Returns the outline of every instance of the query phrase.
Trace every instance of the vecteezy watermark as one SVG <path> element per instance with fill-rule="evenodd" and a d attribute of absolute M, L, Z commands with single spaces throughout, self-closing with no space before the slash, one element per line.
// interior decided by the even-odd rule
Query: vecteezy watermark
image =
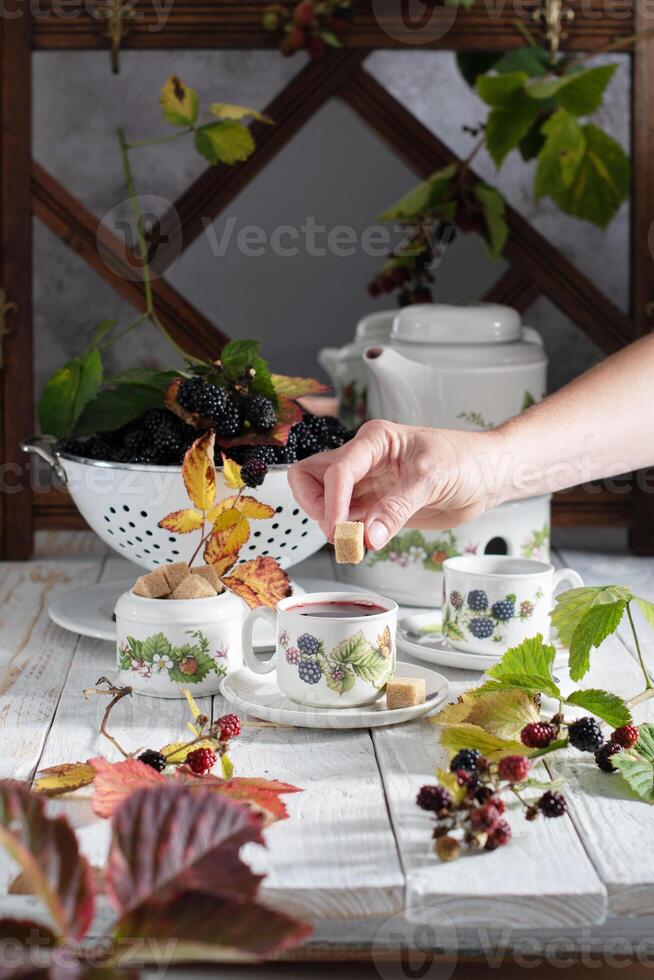
<path fill-rule="evenodd" d="M 103 0 L 0 0 L 0 19 L 13 20 L 18 19 L 28 14 L 35 20 L 47 20 L 58 19 L 70 21 L 85 15 L 99 20 L 102 16 Z M 138 8 L 136 0 L 128 0 L 122 4 L 122 13 L 124 17 L 132 13 L 147 24 L 146 30 L 151 33 L 157 33 L 163 30 L 166 25 L 175 0 L 138 0 Z"/>
<path fill-rule="evenodd" d="M 144 194 L 137 197 L 135 202 L 125 198 L 112 207 L 102 218 L 96 232 L 96 246 L 102 261 L 117 276 L 132 281 L 141 281 L 145 264 L 140 254 L 140 243 L 144 242 L 151 279 L 159 278 L 178 260 L 182 247 L 182 229 L 179 215 L 170 201 L 158 195 Z M 138 205 L 139 217 L 134 218 L 133 203 Z"/>
<path fill-rule="evenodd" d="M 456 927 L 442 906 L 409 912 L 402 912 L 385 920 L 374 935 L 371 945 L 372 961 L 381 980 L 450 980 L 457 968 L 458 952 L 458 936 Z M 426 852 L 424 861 L 435 860 L 433 856 Z"/>

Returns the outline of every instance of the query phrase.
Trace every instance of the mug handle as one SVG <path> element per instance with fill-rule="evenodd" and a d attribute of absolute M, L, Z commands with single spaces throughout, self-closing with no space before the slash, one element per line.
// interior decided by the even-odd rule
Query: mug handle
<path fill-rule="evenodd" d="M 572 569 L 565 568 L 555 571 L 552 592 L 553 598 L 558 586 L 563 582 L 568 582 L 571 588 L 580 588 L 584 586 L 583 580 L 580 574 Z"/>
<path fill-rule="evenodd" d="M 276 612 L 268 607 L 258 607 L 248 612 L 242 628 L 242 646 L 244 662 L 255 674 L 266 674 L 272 672 L 275 667 L 276 650 L 267 660 L 258 659 L 254 651 L 252 641 L 254 627 L 257 619 L 263 618 L 269 621 L 274 628 L 276 628 Z"/>

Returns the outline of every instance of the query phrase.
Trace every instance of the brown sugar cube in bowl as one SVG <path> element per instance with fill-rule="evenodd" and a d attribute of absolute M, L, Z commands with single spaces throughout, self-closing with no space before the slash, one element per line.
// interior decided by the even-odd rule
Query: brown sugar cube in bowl
<path fill-rule="evenodd" d="M 170 588 L 170 593 L 174 592 L 184 579 L 191 573 L 188 565 L 185 561 L 181 561 L 164 566 L 162 570 L 168 581 Z"/>
<path fill-rule="evenodd" d="M 364 535 L 364 526 L 363 522 L 346 521 L 336 524 L 334 539 L 336 562 L 340 563 L 359 564 L 363 559 L 365 554 Z"/>
<path fill-rule="evenodd" d="M 220 578 L 214 566 L 210 565 L 206 565 L 190 569 L 192 574 L 204 578 L 214 589 L 217 594 L 221 594 L 224 590 L 224 587 Z"/>
<path fill-rule="evenodd" d="M 178 586 L 171 596 L 172 600 L 180 600 L 213 597 L 216 595 L 215 589 L 201 576 L 189 574 Z"/>
<path fill-rule="evenodd" d="M 388 709 L 402 708 L 425 703 L 426 697 L 426 684 L 424 678 L 396 677 L 388 683 L 386 689 L 386 703 Z"/>
<path fill-rule="evenodd" d="M 136 595 L 147 598 L 160 599 L 166 598 L 170 595 L 171 589 L 163 569 L 158 569 L 138 578 L 131 591 Z"/>

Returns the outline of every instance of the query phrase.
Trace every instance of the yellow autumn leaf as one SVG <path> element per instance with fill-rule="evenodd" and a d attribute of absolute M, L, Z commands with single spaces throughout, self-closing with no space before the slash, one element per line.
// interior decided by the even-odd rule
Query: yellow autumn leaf
<path fill-rule="evenodd" d="M 228 487 L 238 490 L 244 487 L 245 485 L 241 477 L 241 466 L 234 461 L 222 455 L 223 465 L 223 477 Z"/>
<path fill-rule="evenodd" d="M 444 728 L 440 735 L 440 742 L 445 749 L 454 754 L 464 748 L 471 748 L 476 749 L 489 760 L 494 761 L 508 755 L 525 755 L 525 748 L 520 741 L 503 739 L 488 732 L 476 725 L 466 723 L 454 725 Z"/>
<path fill-rule="evenodd" d="M 214 503 L 216 491 L 216 471 L 214 461 L 215 436 L 212 429 L 195 441 L 185 455 L 182 470 L 183 478 L 188 495 L 195 507 L 204 512 L 210 510 Z"/>
<path fill-rule="evenodd" d="M 436 774 L 439 783 L 449 791 L 455 805 L 460 804 L 465 797 L 466 793 L 466 787 L 460 786 L 455 774 L 448 771 L 437 769 Z"/>
<path fill-rule="evenodd" d="M 214 566 L 219 577 L 236 563 L 241 546 L 249 539 L 249 522 L 238 513 L 236 523 L 231 523 L 223 529 L 215 530 L 207 542 L 204 552 L 204 559 L 206 563 Z M 229 514 L 237 513 L 233 511 Z"/>
<path fill-rule="evenodd" d="M 215 531 L 224 531 L 232 527 L 243 519 L 240 512 L 234 508 L 230 508 L 219 513 L 213 521 L 213 527 Z"/>
<path fill-rule="evenodd" d="M 190 746 L 186 743 L 182 742 L 175 742 L 167 744 L 160 749 L 161 754 L 165 757 L 167 764 L 172 765 L 180 765 L 184 763 L 189 752 L 199 748 L 203 748 L 216 749 L 216 741 L 209 739 L 203 739 Z"/>
<path fill-rule="evenodd" d="M 252 608 L 264 605 L 274 608 L 281 599 L 291 594 L 292 589 L 288 577 L 279 564 L 273 558 L 261 556 L 236 567 L 228 578 L 223 578 L 223 584 L 233 592 L 241 597 Z"/>
<path fill-rule="evenodd" d="M 269 116 L 251 108 L 239 105 L 218 102 L 214 102 L 209 107 L 209 112 L 213 115 L 220 119 L 229 119 L 239 121 L 248 118 L 252 118 L 268 124 L 273 124 L 274 120 Z"/>
<path fill-rule="evenodd" d="M 168 78 L 161 89 L 160 102 L 165 119 L 173 125 L 184 126 L 192 126 L 197 120 L 199 109 L 199 99 L 196 91 L 186 86 L 184 82 L 177 76 L 173 75 Z"/>
<path fill-rule="evenodd" d="M 189 688 L 184 688 L 183 693 L 186 699 L 191 711 L 194 720 L 198 718 L 200 711 L 191 692 Z"/>
<path fill-rule="evenodd" d="M 191 509 L 174 511 L 169 514 L 158 523 L 159 527 L 176 533 L 183 534 L 192 532 L 201 528 L 203 521 L 203 514 L 199 511 Z"/>
<path fill-rule="evenodd" d="M 89 763 L 68 763 L 41 770 L 40 775 L 33 784 L 33 792 L 48 796 L 55 796 L 70 792 L 92 783 L 95 777 L 95 770 Z"/>
<path fill-rule="evenodd" d="M 465 723 L 480 727 L 489 733 L 502 739 L 515 739 L 525 725 L 536 722 L 540 719 L 540 710 L 535 698 L 523 690 L 494 691 L 479 695 L 474 689 L 463 694 L 459 702 L 445 707 L 441 712 L 429 719 L 431 723 L 446 726 L 451 726 Z"/>
<path fill-rule="evenodd" d="M 225 512 L 232 510 L 240 511 L 244 516 L 253 519 L 268 519 L 274 516 L 276 510 L 271 506 L 262 502 L 251 496 L 233 496 L 224 499 L 218 502 L 208 515 L 208 520 L 214 523 L 219 515 Z"/>

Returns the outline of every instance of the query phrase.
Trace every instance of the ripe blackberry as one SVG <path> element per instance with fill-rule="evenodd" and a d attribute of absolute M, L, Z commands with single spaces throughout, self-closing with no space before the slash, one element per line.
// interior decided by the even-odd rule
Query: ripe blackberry
<path fill-rule="evenodd" d="M 316 637 L 307 633 L 298 636 L 297 645 L 303 655 L 313 657 L 317 656 L 320 651 L 321 645 L 321 641 Z"/>
<path fill-rule="evenodd" d="M 501 600 L 494 603 L 491 610 L 494 617 L 499 621 L 508 621 L 514 616 L 515 610 L 515 603 L 516 599 L 515 595 L 508 595 L 505 600 Z"/>
<path fill-rule="evenodd" d="M 269 465 L 275 464 L 277 460 L 275 447 L 266 445 L 264 446 L 258 446 L 253 448 L 249 447 L 249 452 L 246 458 L 254 458 L 262 460 Z"/>
<path fill-rule="evenodd" d="M 290 664 L 299 664 L 301 660 L 301 655 L 299 650 L 295 647 L 289 647 L 285 652 L 286 661 Z"/>
<path fill-rule="evenodd" d="M 240 718 L 235 714 L 231 713 L 220 718 L 217 723 L 220 728 L 220 741 L 226 741 L 241 734 L 241 725 Z"/>
<path fill-rule="evenodd" d="M 469 608 L 475 611 L 483 611 L 487 609 L 488 605 L 488 598 L 486 592 L 482 590 L 473 590 L 468 593 L 467 599 Z"/>
<path fill-rule="evenodd" d="M 496 808 L 489 803 L 471 811 L 470 818 L 471 823 L 475 830 L 487 833 L 490 833 L 496 827 L 499 822 L 499 814 Z"/>
<path fill-rule="evenodd" d="M 171 413 L 167 413 L 167 418 L 162 422 L 162 426 L 151 438 L 151 451 L 156 461 L 163 465 L 173 465 L 180 464 L 183 460 L 184 455 L 197 435 L 197 431 L 177 418 Z"/>
<path fill-rule="evenodd" d="M 207 383 L 200 378 L 195 377 L 184 381 L 180 384 L 177 394 L 177 400 L 182 407 L 190 412 L 196 413 L 205 418 L 212 420 L 221 416 L 224 412 L 227 399 L 226 392 L 220 387 Z"/>
<path fill-rule="evenodd" d="M 546 722 L 527 724 L 522 730 L 520 734 L 521 740 L 524 745 L 529 748 L 536 749 L 546 748 L 553 740 L 555 736 L 555 730 L 552 725 Z"/>
<path fill-rule="evenodd" d="M 604 740 L 600 726 L 595 718 L 589 716 L 580 719 L 568 726 L 568 735 L 570 744 L 575 748 L 583 752 L 594 752 L 602 746 Z"/>
<path fill-rule="evenodd" d="M 313 685 L 318 683 L 322 676 L 322 670 L 318 663 L 314 661 L 302 661 L 298 667 L 299 678 L 304 682 Z"/>
<path fill-rule="evenodd" d="M 250 488 L 255 488 L 259 486 L 263 483 L 267 473 L 267 463 L 263 460 L 256 457 L 251 457 L 243 463 L 241 470 L 241 477 L 246 486 Z"/>
<path fill-rule="evenodd" d="M 462 749 L 453 757 L 450 763 L 450 771 L 455 772 L 459 770 L 476 771 L 477 767 L 477 762 L 480 757 L 479 751 L 474 749 Z"/>
<path fill-rule="evenodd" d="M 160 752 L 152 750 L 145 750 L 138 758 L 139 761 L 161 773 L 166 767 L 167 763 L 165 758 Z"/>
<path fill-rule="evenodd" d="M 490 835 L 485 845 L 485 849 L 489 851 L 493 851 L 498 848 L 506 845 L 510 842 L 512 834 L 510 825 L 504 820 L 500 820 Z"/>
<path fill-rule="evenodd" d="M 494 620 L 488 617 L 477 617 L 472 619 L 469 625 L 470 634 L 479 639 L 486 639 L 492 636 L 496 625 Z"/>
<path fill-rule="evenodd" d="M 611 736 L 611 742 L 627 749 L 632 748 L 638 740 L 639 736 L 639 730 L 637 726 L 631 724 L 620 727 L 614 730 Z"/>
<path fill-rule="evenodd" d="M 297 454 L 299 459 L 303 459 L 320 452 L 323 448 L 321 440 L 317 434 L 306 426 L 305 423 L 299 423 L 297 427 Z"/>
<path fill-rule="evenodd" d="M 423 786 L 418 793 L 416 798 L 416 802 L 419 807 L 427 811 L 438 813 L 442 811 L 450 811 L 452 804 L 452 798 L 450 793 L 445 787 L 437 785 Z"/>
<path fill-rule="evenodd" d="M 449 599 L 450 603 L 454 608 L 458 609 L 462 607 L 464 603 L 464 598 L 462 594 L 458 591 L 455 590 L 450 593 Z"/>
<path fill-rule="evenodd" d="M 564 797 L 560 793 L 553 791 L 548 791 L 540 798 L 537 805 L 542 814 L 548 818 L 556 818 L 564 815 L 567 810 L 567 805 Z"/>
<path fill-rule="evenodd" d="M 275 462 L 279 464 L 284 464 L 291 465 L 298 461 L 298 455 L 295 446 L 283 446 L 285 447 L 280 447 L 275 450 Z"/>
<path fill-rule="evenodd" d="M 498 775 L 500 779 L 513 783 L 518 783 L 527 779 L 529 772 L 529 760 L 524 756 L 513 755 L 515 756 L 507 756 L 501 759 L 498 764 Z"/>
<path fill-rule="evenodd" d="M 245 414 L 246 420 L 252 424 L 254 428 L 261 432 L 267 432 L 273 429 L 277 421 L 278 415 L 274 405 L 271 400 L 262 395 L 256 395 L 246 404 Z"/>
<path fill-rule="evenodd" d="M 87 450 L 88 440 L 70 439 L 58 442 L 57 451 L 76 456 L 86 458 L 87 454 Z"/>
<path fill-rule="evenodd" d="M 609 773 L 613 773 L 617 771 L 616 767 L 611 762 L 612 757 L 620 752 L 624 751 L 624 747 L 621 745 L 610 740 L 600 747 L 595 753 L 595 759 L 598 766 L 603 772 Z"/>
<path fill-rule="evenodd" d="M 206 748 L 199 748 L 190 752 L 186 758 L 186 762 L 195 775 L 207 775 L 216 763 L 216 755 L 212 749 Z"/>
<path fill-rule="evenodd" d="M 530 618 L 534 611 L 534 603 L 528 600 L 523 600 L 520 605 L 519 610 L 520 617 L 523 619 Z"/>
<path fill-rule="evenodd" d="M 243 421 L 241 409 L 234 399 L 227 398 L 223 407 L 219 412 L 209 415 L 216 434 L 225 438 L 232 438 L 239 435 Z"/>

